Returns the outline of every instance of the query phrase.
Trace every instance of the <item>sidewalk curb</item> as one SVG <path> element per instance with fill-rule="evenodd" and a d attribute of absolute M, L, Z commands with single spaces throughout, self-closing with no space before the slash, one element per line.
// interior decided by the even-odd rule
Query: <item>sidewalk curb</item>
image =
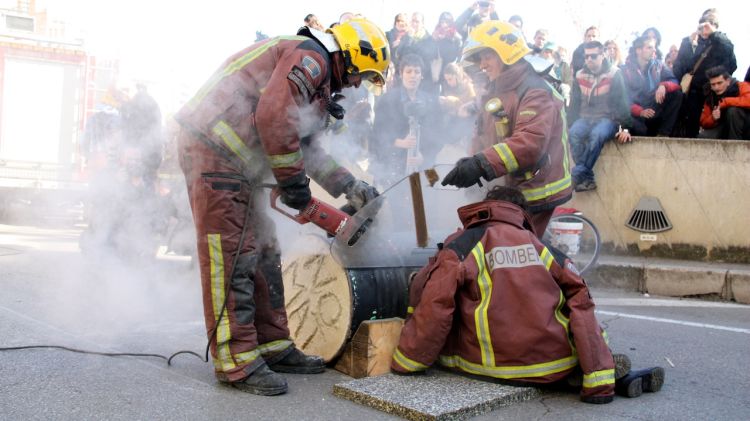
<path fill-rule="evenodd" d="M 636 258 L 613 256 L 602 256 L 595 268 L 585 275 L 586 282 L 593 287 L 618 288 L 657 295 L 677 297 L 696 296 L 711 296 L 744 304 L 750 304 L 750 265 L 744 265 L 643 258 Z"/>

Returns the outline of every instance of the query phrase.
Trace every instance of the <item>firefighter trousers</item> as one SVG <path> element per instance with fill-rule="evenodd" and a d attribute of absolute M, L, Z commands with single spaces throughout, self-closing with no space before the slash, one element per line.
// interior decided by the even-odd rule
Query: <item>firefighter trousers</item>
<path fill-rule="evenodd" d="M 231 163 L 193 134 L 183 129 L 179 137 L 179 151 L 180 165 L 184 173 L 196 230 L 205 322 L 217 378 L 222 381 L 231 382 L 242 380 L 265 362 L 270 364 L 282 358 L 292 350 L 284 301 L 280 257 L 273 221 L 265 214 L 262 202 L 263 187 L 253 184 Z"/>

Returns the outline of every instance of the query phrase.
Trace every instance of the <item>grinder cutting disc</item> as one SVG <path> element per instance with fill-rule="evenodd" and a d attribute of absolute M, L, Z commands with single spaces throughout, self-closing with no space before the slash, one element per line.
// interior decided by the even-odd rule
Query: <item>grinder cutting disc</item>
<path fill-rule="evenodd" d="M 336 235 L 336 242 L 352 247 L 366 234 L 367 230 L 373 222 L 374 217 L 380 209 L 382 205 L 382 198 L 377 198 L 365 206 L 358 212 L 351 216 L 344 226 Z"/>

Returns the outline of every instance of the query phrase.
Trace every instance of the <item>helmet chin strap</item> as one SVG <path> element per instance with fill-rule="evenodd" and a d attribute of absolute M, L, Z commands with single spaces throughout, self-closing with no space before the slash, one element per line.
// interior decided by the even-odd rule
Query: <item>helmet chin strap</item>
<path fill-rule="evenodd" d="M 331 88 L 332 92 L 340 92 L 343 88 L 349 84 L 348 79 L 348 75 L 346 69 L 351 66 L 348 66 L 345 52 L 338 51 L 331 54 L 332 58 L 332 69 Z"/>

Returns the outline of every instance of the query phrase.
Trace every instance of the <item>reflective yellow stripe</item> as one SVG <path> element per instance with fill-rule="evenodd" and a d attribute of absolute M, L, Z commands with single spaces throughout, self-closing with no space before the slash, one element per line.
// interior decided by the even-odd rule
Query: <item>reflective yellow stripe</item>
<path fill-rule="evenodd" d="M 416 361 L 412 360 L 407 357 L 397 348 L 396 348 L 393 355 L 393 360 L 407 371 L 420 371 L 424 370 L 428 368 L 427 366 Z"/>
<path fill-rule="evenodd" d="M 545 82 L 549 88 L 549 89 L 553 95 L 553 96 L 559 100 L 564 102 L 564 98 L 560 92 L 551 84 L 545 80 Z"/>
<path fill-rule="evenodd" d="M 522 366 L 508 366 L 504 367 L 486 366 L 470 362 L 459 356 L 440 356 L 439 360 L 442 365 L 453 368 L 458 368 L 464 371 L 474 374 L 506 379 L 539 377 L 571 369 L 577 365 L 578 361 L 576 356 L 572 355 L 564 358 L 544 363 Z"/>
<path fill-rule="evenodd" d="M 198 92 L 189 102 L 189 106 L 193 107 L 198 103 L 203 100 L 214 87 L 225 78 L 233 74 L 238 71 L 271 48 L 283 40 L 305 40 L 309 38 L 298 36 L 280 36 L 269 41 L 255 49 L 236 59 L 220 71 L 215 72 L 212 76 L 201 88 Z"/>
<path fill-rule="evenodd" d="M 254 361 L 262 355 L 256 350 L 252 350 L 250 351 L 244 352 L 233 355 L 233 362 L 237 364 L 248 364 Z M 221 360 L 214 358 L 213 361 L 216 366 L 220 366 Z"/>
<path fill-rule="evenodd" d="M 519 116 L 536 116 L 537 114 L 537 112 L 532 110 L 524 110 L 520 112 L 519 111 Z"/>
<path fill-rule="evenodd" d="M 523 189 L 522 191 L 527 201 L 533 201 L 546 198 L 566 189 L 571 186 L 571 178 L 569 173 L 565 174 L 564 178 L 541 187 L 532 189 Z"/>
<path fill-rule="evenodd" d="M 562 159 L 564 173 L 563 178 L 559 180 L 538 188 L 530 189 L 521 189 L 527 201 L 533 201 L 540 200 L 558 193 L 568 188 L 572 185 L 571 181 L 570 164 L 568 157 L 569 155 L 569 146 L 567 126 L 566 116 L 563 108 L 560 113 L 562 124 L 562 134 L 561 141 L 563 149 Z M 557 99 L 564 100 L 554 88 L 550 86 L 551 90 Z"/>
<path fill-rule="evenodd" d="M 291 340 L 286 339 L 278 340 L 262 344 L 257 347 L 258 351 L 263 354 L 274 353 L 282 351 L 289 347 L 293 344 Z"/>
<path fill-rule="evenodd" d="M 565 304 L 565 297 L 560 290 L 560 298 L 555 309 L 555 318 L 562 326 L 565 331 L 565 335 L 568 339 L 568 342 L 570 342 L 570 320 L 562 313 L 562 309 Z M 570 346 L 573 348 L 573 344 L 571 342 Z"/>
<path fill-rule="evenodd" d="M 606 344 L 609 345 L 609 336 L 606 330 L 602 329 L 602 336 Z"/>
<path fill-rule="evenodd" d="M 492 291 L 492 280 L 487 270 L 485 262 L 483 245 L 480 241 L 472 251 L 474 257 L 478 268 L 478 275 L 477 282 L 481 295 L 481 300 L 474 312 L 478 343 L 479 342 L 483 364 L 487 366 L 495 366 L 494 352 L 489 327 L 488 312 Z"/>
<path fill-rule="evenodd" d="M 599 386 L 611 384 L 615 383 L 615 369 L 608 369 L 606 370 L 596 371 L 589 374 L 584 374 L 583 379 L 583 388 L 593 388 Z"/>
<path fill-rule="evenodd" d="M 512 173 L 516 171 L 519 167 L 518 163 L 512 151 L 506 143 L 500 143 L 493 146 L 503 163 L 508 173 Z"/>
<path fill-rule="evenodd" d="M 571 173 L 570 173 L 569 150 L 568 128 L 566 115 L 563 107 L 560 112 L 562 124 L 562 129 L 563 131 L 561 140 L 563 148 L 563 159 L 564 177 L 570 177 Z M 564 100 L 562 97 L 558 95 L 559 99 Z M 554 92 L 558 92 L 555 89 Z"/>
<path fill-rule="evenodd" d="M 407 314 L 412 314 L 414 311 L 414 307 L 410 306 L 408 306 L 407 309 Z"/>
<path fill-rule="evenodd" d="M 229 342 L 231 338 L 227 309 L 223 307 L 226 293 L 225 289 L 224 268 L 221 240 L 221 234 L 207 234 L 210 263 L 211 294 L 214 317 L 215 321 L 221 320 L 216 327 L 216 340 L 217 344 L 216 349 L 219 370 L 226 371 L 235 368 L 235 364 L 233 360 L 229 347 Z"/>
<path fill-rule="evenodd" d="M 303 157 L 302 150 L 297 151 L 285 154 L 271 155 L 268 156 L 269 161 L 272 169 L 294 166 L 297 163 L 302 160 Z"/>
<path fill-rule="evenodd" d="M 213 127 L 212 132 L 219 137 L 230 150 L 242 160 L 245 165 L 250 165 L 253 160 L 253 153 L 242 140 L 225 121 L 221 120 Z"/>
<path fill-rule="evenodd" d="M 311 172 L 315 174 L 314 178 L 322 180 L 326 179 L 334 172 L 341 167 L 338 164 L 332 157 L 328 157 L 326 161 L 321 165 L 311 171 Z"/>
<path fill-rule="evenodd" d="M 546 269 L 549 271 L 552 264 L 554 260 L 554 258 L 549 250 L 545 247 L 544 247 L 540 257 Z"/>

